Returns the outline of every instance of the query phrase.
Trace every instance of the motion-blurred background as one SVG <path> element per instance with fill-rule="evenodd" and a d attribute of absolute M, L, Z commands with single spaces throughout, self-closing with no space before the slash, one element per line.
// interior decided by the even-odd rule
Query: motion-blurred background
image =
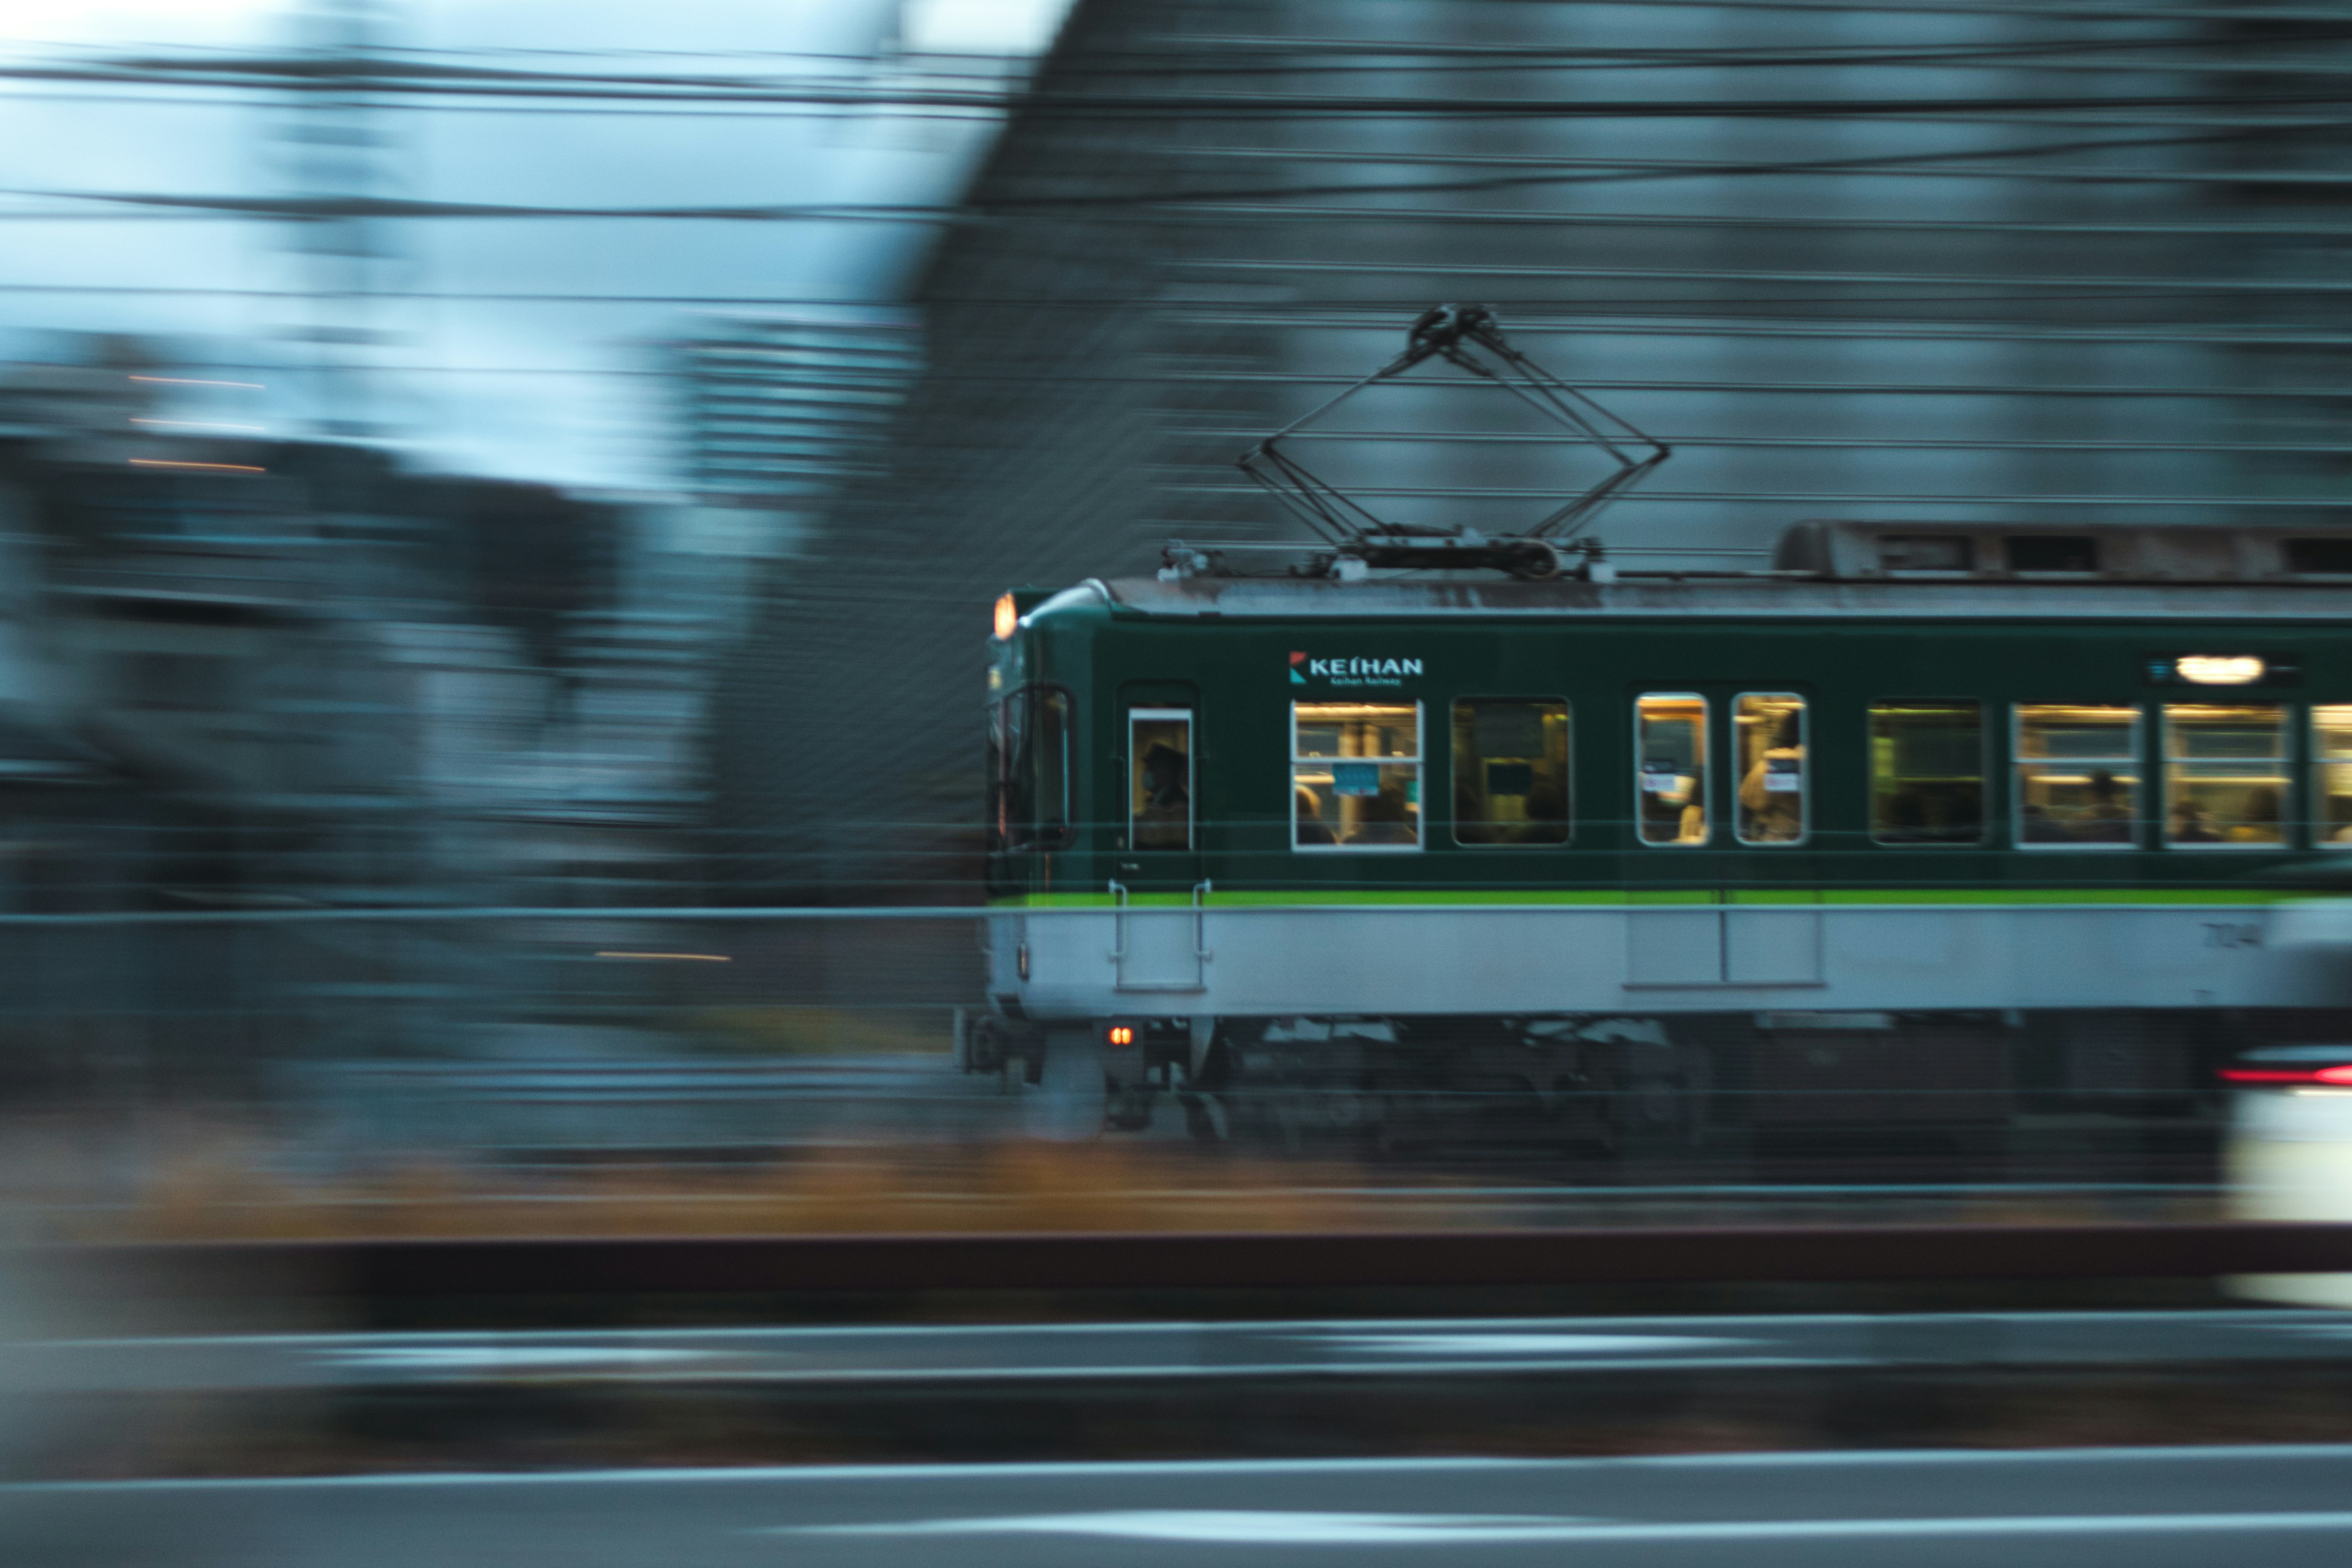
<path fill-rule="evenodd" d="M 0 1180 L 48 1225 L 250 1181 L 286 1184 L 492 1154 L 510 1172 L 876 1143 L 929 1151 L 1038 1130 L 1017 1086 L 956 1079 L 946 1060 L 978 972 L 968 922 L 761 920 L 760 909 L 971 904 L 981 841 L 979 646 L 1000 589 L 1152 567 L 1162 542 L 1290 537 L 1231 458 L 1395 352 L 1402 322 L 1441 298 L 1489 301 L 1519 346 L 1678 449 L 1674 468 L 1605 521 L 1612 548 L 1738 565 L 1800 518 L 2283 523 L 2342 516 L 2348 22 L 2333 13 L 2245 5 L 1508 4 L 1502 0 L 681 0 L 656 8 L 589 0 L 19 0 L 5 16 L 0 279 L 0 1069 L 9 1087 Z M 2129 1064 L 2200 1047 L 2123 1018 L 2046 1044 L 2045 1120 L 2038 1176 L 2194 1196 L 2210 1178 L 2211 1108 L 2132 1100 Z M 1336 434 L 1346 482 L 1394 513 L 1496 527 L 1557 488 L 1535 429 L 1457 414 L 1438 387 Z"/>
<path fill-rule="evenodd" d="M 1599 525 L 1612 559 L 1754 568 L 1791 523 L 2339 525 L 2352 402 L 2352 9 L 2257 0 L 4 0 L 0 34 L 0 1558 L 32 1564 L 803 1563 L 1173 1561 L 1235 1548 L 1376 1545 L 1400 1563 L 1572 1542 L 1585 1563 L 1727 1549 L 1752 1562 L 2207 1563 L 2231 1531 L 2268 1563 L 2342 1561 L 2352 1319 L 2233 1300 L 2345 1301 L 2345 1230 L 2225 1224 L 2222 1009 L 1574 1017 L 1484 1042 L 1626 1063 L 1578 1112 L 1517 1078 L 1374 1098 L 1349 1076 L 1381 1019 L 1255 1019 L 1264 1078 L 1108 1136 L 1100 1056 L 981 1049 L 984 644 L 998 594 L 1154 571 L 1164 545 L 1265 545 L 1299 533 L 1234 458 L 1390 359 L 1430 305 L 1487 303 L 1514 344 L 1677 453 Z M 1391 519 L 1504 531 L 1585 486 L 1540 422 L 1462 403 L 1449 371 L 1299 437 L 1318 469 Z M 2340 1217 L 2352 1145 L 2340 1015 L 2324 1015 L 2247 1080 L 2255 1215 Z M 1749 1458 L 1840 1447 L 2069 1447 L 2050 1455 Z M 2265 940 L 2236 917 L 2201 928 L 2216 950 Z"/>

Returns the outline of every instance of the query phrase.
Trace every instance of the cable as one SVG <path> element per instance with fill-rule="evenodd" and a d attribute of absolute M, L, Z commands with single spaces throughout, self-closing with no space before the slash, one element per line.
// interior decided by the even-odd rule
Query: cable
<path fill-rule="evenodd" d="M 1869 490 L 1769 491 L 1743 489 L 1731 491 L 1688 490 L 1681 491 L 1635 490 L 1618 499 L 1616 505 L 1667 503 L 1764 505 L 1992 506 L 2031 508 L 2116 507 L 2120 508 L 2214 509 L 2352 511 L 2352 497 L 2284 497 L 2267 495 L 2202 495 L 1909 493 Z M 1534 488 L 1443 487 L 1388 487 L 1352 485 L 1349 494 L 1381 498 L 1549 501 L 1559 499 L 1558 490 Z M 1216 494 L 1254 497 L 1264 493 L 1249 484 L 1169 481 L 1162 488 L 1184 494 Z"/>
<path fill-rule="evenodd" d="M 1378 184 L 1365 183 L 1075 195 L 983 197 L 961 206 L 846 205 L 634 208 L 534 207 L 352 197 L 209 197 L 147 194 L 8 189 L 0 194 L 285 218 L 353 217 L 611 217 L 690 218 L 717 221 L 810 221 L 849 218 L 892 222 L 939 222 L 997 213 L 1170 206 L 1341 195 L 1465 193 L 1511 188 L 1737 175 L 1885 172 L 1957 161 L 2011 161 L 2063 153 L 2179 147 L 2249 140 L 2264 133 L 2242 131 L 2179 136 L 2050 142 L 2019 148 L 1962 149 L 1899 156 L 1689 165 L 1627 171 L 1529 174 Z"/>
<path fill-rule="evenodd" d="M 2214 109 L 2242 116 L 2263 108 L 2314 107 L 2341 110 L 2342 94 L 2319 91 L 2081 95 L 2011 98 L 1628 99 L 1580 100 L 1293 94 L 1080 92 L 1055 86 L 970 89 L 807 82 L 776 86 L 643 75 L 589 78 L 450 68 L 407 77 L 349 70 L 322 74 L 320 60 L 296 58 L 246 62 L 243 69 L 225 63 L 0 66 L 0 80 L 185 87 L 212 90 L 333 93 L 370 99 L 495 97 L 604 102 L 785 103 L 839 108 L 946 108 L 1000 110 L 1015 101 L 1031 120 L 1078 115 L 1091 118 L 1180 117 L 1191 122 L 1303 117 L 1589 120 L 1719 119 L 1915 119 L 1955 115 L 2039 116 L 2145 110 L 2175 118 L 2191 110 Z M 1084 76 L 1081 65 L 1064 73 Z"/>
<path fill-rule="evenodd" d="M 2150 37 L 2065 37 L 1992 43 L 1981 39 L 1903 45 L 1738 45 L 1638 47 L 1566 47 L 1399 40 L 1228 36 L 1175 39 L 1160 51 L 1095 47 L 1061 57 L 1063 70 L 1090 78 L 1145 79 L 1276 75 L 1488 73 L 1581 70 L 1773 68 L 2013 68 L 2023 60 L 2046 69 L 2105 69 L 2143 73 L 2178 68 L 2162 62 L 2078 60 L 2069 57 L 2197 51 L 2199 70 L 2310 70 L 2305 60 L 2237 62 L 2210 58 L 2217 51 L 2292 49 L 2352 38 L 2352 27 L 2338 16 L 2300 24 L 2291 32 L 2220 36 L 2178 29 Z M 612 74 L 497 71 L 447 64 L 453 60 L 518 58 L 614 60 L 664 58 L 736 62 L 751 58 L 824 62 L 853 70 L 881 65 L 940 75 L 1001 75 L 1006 62 L 1024 56 L 913 52 L 876 55 L 791 51 L 688 51 L 628 48 L 592 50 L 374 47 L 340 58 L 343 76 L 379 80 L 386 62 L 398 71 L 552 80 L 593 80 Z M 118 45 L 68 68 L 110 68 L 157 73 L 215 70 L 323 79 L 317 56 L 268 57 L 228 47 L 160 44 Z M 680 85 L 776 87 L 790 79 L 719 71 L 654 79 Z M 2148 26 L 2172 26 L 2163 16 L 2139 18 Z M 57 48 L 87 47 L 52 40 Z"/>

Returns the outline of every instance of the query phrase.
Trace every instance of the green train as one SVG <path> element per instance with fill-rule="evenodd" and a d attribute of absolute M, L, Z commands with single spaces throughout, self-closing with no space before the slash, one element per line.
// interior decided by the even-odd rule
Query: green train
<path fill-rule="evenodd" d="M 1146 1121 L 1154 1090 L 1178 1089 L 1195 1111 L 1255 1063 L 1351 1086 L 1358 1119 L 1403 1061 L 1414 1080 L 1501 1078 L 1545 1105 L 1577 1104 L 1604 1139 L 1634 1103 L 1681 1137 L 1723 1118 L 1722 1019 L 1743 1019 L 1747 1079 L 1791 1056 L 1777 1100 L 1835 1107 L 1836 1073 L 1806 1102 L 1805 1041 L 1913 1026 L 1977 1042 L 1937 1057 L 1949 1083 L 1903 1114 L 1996 1124 L 2015 1102 L 2019 1018 L 2059 1018 L 2058 1079 L 2111 1077 L 2144 1097 L 2193 1092 L 2206 1018 L 2335 1000 L 2266 948 L 2268 910 L 2352 862 L 2352 531 L 1836 524 L 1792 528 L 1767 572 L 1632 571 L 1597 552 L 1549 581 L 1476 572 L 1237 575 L 1181 549 L 1158 575 L 1004 596 L 990 647 L 990 1017 L 972 1031 L 971 1065 L 1069 1059 L 1082 1085 L 1100 1070 L 1114 1124 Z M 1904 1072 L 1882 1051 L 1874 1070 L 1900 1099 Z M 2125 1049 L 2104 1046 L 2124 1016 L 2142 1021 Z"/>

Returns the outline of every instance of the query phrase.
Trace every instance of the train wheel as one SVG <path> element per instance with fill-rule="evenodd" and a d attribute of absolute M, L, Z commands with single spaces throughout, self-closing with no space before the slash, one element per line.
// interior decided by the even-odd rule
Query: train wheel
<path fill-rule="evenodd" d="M 1042 1068 L 1035 1088 L 1026 1098 L 1024 1121 L 1030 1136 L 1050 1141 L 1071 1142 L 1099 1137 L 1106 1125 L 1109 1097 L 1101 1045 L 1093 1029 L 1051 1031 L 1046 1037 Z"/>
<path fill-rule="evenodd" d="M 1188 1133 L 1197 1142 L 1220 1143 L 1229 1141 L 1230 1128 L 1224 1106 L 1216 1095 L 1185 1092 L 1177 1097 L 1183 1112 Z"/>
<path fill-rule="evenodd" d="M 1150 1124 L 1156 1089 L 1149 1082 L 1118 1086 L 1107 1091 L 1103 1121 L 1105 1125 L 1114 1131 L 1137 1131 L 1148 1129 Z"/>
<path fill-rule="evenodd" d="M 1177 1096 L 1185 1116 L 1187 1131 L 1195 1142 L 1220 1143 L 1232 1141 L 1236 1125 L 1232 1111 L 1230 1090 L 1237 1076 L 1238 1057 L 1222 1028 L 1211 1037 L 1185 1076 L 1185 1089 Z"/>

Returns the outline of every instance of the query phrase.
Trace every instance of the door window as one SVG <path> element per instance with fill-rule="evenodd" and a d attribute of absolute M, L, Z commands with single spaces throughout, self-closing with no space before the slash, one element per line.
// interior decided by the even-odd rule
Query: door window
<path fill-rule="evenodd" d="M 1808 828 L 1806 704 L 1803 697 L 1782 693 L 1749 693 L 1735 699 L 1733 737 L 1739 779 L 1735 831 L 1739 842 L 1757 845 L 1794 844 L 1804 840 Z"/>
<path fill-rule="evenodd" d="M 1664 846 L 1700 846 L 1709 840 L 1706 735 L 1708 707 L 1706 698 L 1691 694 L 1644 694 L 1636 700 L 1636 753 L 1637 832 L 1643 843 Z"/>
<path fill-rule="evenodd" d="M 1294 703 L 1292 780 L 1295 847 L 1349 849 L 1417 848 L 1420 843 L 1421 797 L 1420 710 L 1418 703 Z"/>
<path fill-rule="evenodd" d="M 1191 850 L 1193 847 L 1192 711 L 1184 709 L 1137 708 L 1129 710 L 1129 769 L 1131 847 L 1138 850 Z"/>

